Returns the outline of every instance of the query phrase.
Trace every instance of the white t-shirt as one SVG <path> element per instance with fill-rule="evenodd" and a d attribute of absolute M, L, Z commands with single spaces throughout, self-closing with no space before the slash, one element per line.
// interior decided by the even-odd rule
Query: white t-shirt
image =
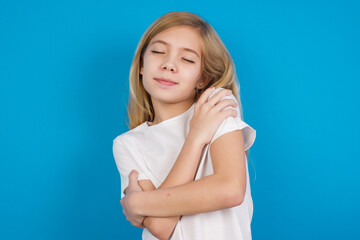
<path fill-rule="evenodd" d="M 121 198 L 124 197 L 123 191 L 128 185 L 128 175 L 132 169 L 136 169 L 139 173 L 138 180 L 147 179 L 151 181 L 157 189 L 166 178 L 177 158 L 182 148 L 189 130 L 189 124 L 194 112 L 195 103 L 187 110 L 181 114 L 152 126 L 146 122 L 116 137 L 113 141 L 113 153 L 121 178 Z M 253 212 L 253 206 L 250 189 L 247 159 L 245 157 L 246 163 L 246 191 L 244 200 L 241 205 L 227 209 L 191 215 L 185 215 L 180 218 L 176 226 L 172 235 L 171 240 L 222 240 L 228 239 L 245 240 L 251 239 L 251 230 L 250 226 Z M 213 174 L 212 162 L 209 148 L 211 144 L 215 139 L 224 134 L 238 129 L 242 130 L 244 141 L 244 149 L 247 150 L 252 146 L 256 136 L 256 131 L 242 120 L 241 121 L 239 108 L 237 106 L 237 118 L 229 117 L 224 120 L 214 135 L 210 143 L 205 146 L 202 153 L 199 167 L 195 179 L 199 179 L 206 176 Z M 143 239 L 157 239 L 145 227 L 142 236 Z M 232 94 L 223 98 L 233 99 L 237 102 L 236 97 Z M 208 97 L 210 98 L 222 88 L 218 88 Z"/>

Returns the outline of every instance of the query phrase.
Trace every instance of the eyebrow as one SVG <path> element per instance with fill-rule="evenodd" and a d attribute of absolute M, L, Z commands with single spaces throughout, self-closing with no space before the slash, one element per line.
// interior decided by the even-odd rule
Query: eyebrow
<path fill-rule="evenodd" d="M 194 50 L 189 48 L 180 48 L 183 50 L 191 52 L 198 56 L 200 58 L 199 54 Z M 169 44 L 166 42 L 162 40 L 157 40 L 153 41 L 150 45 L 152 45 L 156 43 L 160 43 L 164 44 L 168 46 Z"/>

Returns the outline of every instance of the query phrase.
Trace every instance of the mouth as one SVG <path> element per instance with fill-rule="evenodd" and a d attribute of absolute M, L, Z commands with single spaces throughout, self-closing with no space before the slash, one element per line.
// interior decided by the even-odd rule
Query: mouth
<path fill-rule="evenodd" d="M 177 84 L 177 83 L 169 79 L 161 78 L 154 78 L 156 81 L 163 85 L 168 86 L 172 86 Z"/>

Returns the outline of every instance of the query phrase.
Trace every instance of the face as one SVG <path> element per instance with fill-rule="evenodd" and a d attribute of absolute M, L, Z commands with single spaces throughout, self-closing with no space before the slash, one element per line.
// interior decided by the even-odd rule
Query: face
<path fill-rule="evenodd" d="M 201 38 L 198 31 L 188 26 L 176 26 L 159 33 L 151 40 L 143 56 L 143 70 L 140 72 L 145 90 L 150 94 L 153 102 L 157 101 L 169 103 L 177 103 L 185 101 L 193 101 L 195 96 L 195 88 L 200 87 L 201 67 Z"/>

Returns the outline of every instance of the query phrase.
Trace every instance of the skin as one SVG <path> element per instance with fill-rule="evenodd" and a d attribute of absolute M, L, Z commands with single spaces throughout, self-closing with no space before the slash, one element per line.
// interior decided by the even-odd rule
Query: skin
<path fill-rule="evenodd" d="M 152 216 L 153 220 L 156 224 L 149 222 L 150 229 L 145 225 L 153 235 L 161 239 L 168 239 L 172 233 L 180 216 L 219 210 L 236 206 L 241 204 L 245 196 L 246 182 L 246 171 L 241 131 L 237 130 L 223 135 L 214 141 L 211 145 L 211 152 L 214 170 L 214 174 L 189 183 L 169 188 L 155 190 L 155 188 L 149 180 L 143 180 L 137 181 L 137 175 L 132 173 L 129 176 L 130 181 L 128 194 L 121 201 L 127 219 L 135 226 L 140 227 L 144 216 Z M 140 185 L 145 189 L 142 193 Z M 230 151 L 226 151 L 226 149 L 234 149 Z"/>
<path fill-rule="evenodd" d="M 120 201 L 127 219 L 135 226 L 148 229 L 152 234 L 160 239 L 168 239 L 173 231 L 181 215 L 193 214 L 217 210 L 235 206 L 241 203 L 245 194 L 246 178 L 242 131 L 238 130 L 222 135 L 211 144 L 210 148 L 213 164 L 214 174 L 193 182 L 203 146 L 209 143 L 213 134 L 225 118 L 237 115 L 234 110 L 223 110 L 229 106 L 236 106 L 233 100 L 221 100 L 230 93 L 223 90 L 218 92 L 208 101 L 212 89 L 207 89 L 196 104 L 193 118 L 190 123 L 190 130 L 183 147 L 171 171 L 160 187 L 157 190 L 150 180 L 143 180 L 137 181 L 137 172 L 132 172 L 129 176 L 129 185 L 126 191 L 126 196 Z M 181 26 L 165 30 L 154 37 L 145 52 L 143 62 L 143 83 L 146 90 L 151 96 L 155 112 L 155 118 L 152 124 L 156 124 L 183 113 L 194 103 L 195 89 L 200 87 L 201 82 L 205 88 L 207 81 L 201 78 L 201 40 L 197 31 L 189 27 Z M 168 87 L 158 83 L 154 78 L 166 78 L 176 82 L 176 85 Z M 184 50 L 185 47 L 197 53 Z"/>
<path fill-rule="evenodd" d="M 193 104 L 195 96 L 195 88 L 201 88 L 199 83 L 203 83 L 202 89 L 206 86 L 206 81 L 201 79 L 201 47 L 200 36 L 198 32 L 192 28 L 187 26 L 180 26 L 168 29 L 156 35 L 150 42 L 143 56 L 143 70 L 141 73 L 145 90 L 151 95 L 151 99 L 154 107 L 155 117 L 153 124 L 156 124 L 170 118 L 178 115 L 186 111 Z M 169 87 L 164 86 L 158 83 L 154 78 L 164 78 L 169 79 L 177 83 L 176 85 Z M 184 50 L 191 49 L 192 51 Z"/>

